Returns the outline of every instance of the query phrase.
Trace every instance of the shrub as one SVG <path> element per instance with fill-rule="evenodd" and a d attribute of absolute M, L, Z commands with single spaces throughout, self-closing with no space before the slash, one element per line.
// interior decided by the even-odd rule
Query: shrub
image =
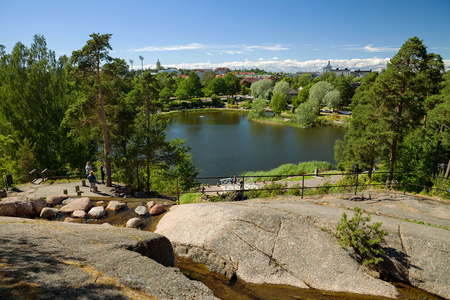
<path fill-rule="evenodd" d="M 339 242 L 346 250 L 349 245 L 355 252 L 357 259 L 365 265 L 373 267 L 380 262 L 383 261 L 384 249 L 380 246 L 384 241 L 384 237 L 388 235 L 388 231 L 382 230 L 380 228 L 382 224 L 381 222 L 377 222 L 371 225 L 366 225 L 366 222 L 370 222 L 371 218 L 370 212 L 366 217 L 363 217 L 361 208 L 355 206 L 355 214 L 351 220 L 347 220 L 347 214 L 344 212 L 341 219 L 341 224 L 337 227 Z"/>

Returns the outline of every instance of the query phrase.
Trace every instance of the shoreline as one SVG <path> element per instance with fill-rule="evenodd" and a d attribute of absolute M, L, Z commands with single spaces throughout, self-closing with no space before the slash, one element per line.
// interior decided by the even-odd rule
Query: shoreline
<path fill-rule="evenodd" d="M 180 113 L 188 112 L 216 112 L 214 111 L 221 112 L 226 111 L 231 112 L 244 113 L 248 115 L 249 109 L 245 108 L 196 108 L 194 109 L 170 110 L 171 111 L 158 113 L 163 116 L 167 116 Z M 284 118 L 278 117 L 264 118 L 250 119 L 247 117 L 248 121 L 271 125 L 286 126 L 297 128 L 308 128 L 299 124 L 300 123 L 291 122 L 292 118 Z M 349 124 L 347 125 L 343 122 L 334 122 L 336 121 L 323 122 L 322 119 L 326 119 L 326 115 L 319 116 L 319 120 L 315 126 L 333 126 L 342 128 L 349 129 Z M 289 121 L 285 120 L 289 119 Z"/>

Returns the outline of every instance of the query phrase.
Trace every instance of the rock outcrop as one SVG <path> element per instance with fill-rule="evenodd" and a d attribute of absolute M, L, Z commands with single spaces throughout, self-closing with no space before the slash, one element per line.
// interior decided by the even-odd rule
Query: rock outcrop
<path fill-rule="evenodd" d="M 156 232 L 169 237 L 177 254 L 205 264 L 210 270 L 218 272 L 230 277 L 236 276 L 249 283 L 262 284 L 283 284 L 297 287 L 393 297 L 397 295 L 396 289 L 388 283 L 370 276 L 363 271 L 359 264 L 339 245 L 333 234 L 345 209 L 294 201 L 244 201 L 242 202 L 192 204 L 172 207 L 159 222 Z M 383 228 L 389 230 L 386 249 L 389 254 L 384 266 L 391 276 L 431 292 L 445 297 L 450 295 L 450 263 L 449 259 L 450 241 L 450 234 L 448 230 L 414 224 L 384 217 L 372 216 L 372 221 L 383 221 Z"/>
<path fill-rule="evenodd" d="M 93 225 L 4 217 L 0 217 L 0 254 L 2 263 L 2 299 L 14 299 L 19 290 L 27 294 L 23 298 L 44 299 L 126 299 L 216 299 L 208 288 L 198 281 L 191 281 L 177 269 L 171 268 L 174 258 L 171 244 L 167 238 L 154 233 L 105 225 Z"/>

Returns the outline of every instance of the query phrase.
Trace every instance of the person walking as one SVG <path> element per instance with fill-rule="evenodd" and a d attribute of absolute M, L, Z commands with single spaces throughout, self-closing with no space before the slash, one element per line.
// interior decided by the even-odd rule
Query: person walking
<path fill-rule="evenodd" d="M 89 176 L 87 177 L 89 181 L 90 185 L 90 192 L 95 192 L 95 190 L 96 178 L 93 172 L 94 171 L 90 171 Z"/>

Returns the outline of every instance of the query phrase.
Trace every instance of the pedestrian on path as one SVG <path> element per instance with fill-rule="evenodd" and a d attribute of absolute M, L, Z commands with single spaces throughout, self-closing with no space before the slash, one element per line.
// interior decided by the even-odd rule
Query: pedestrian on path
<path fill-rule="evenodd" d="M 89 176 L 87 177 L 89 181 L 90 185 L 90 192 L 94 192 L 95 190 L 96 182 L 96 178 L 93 172 L 94 171 L 90 171 Z"/>

